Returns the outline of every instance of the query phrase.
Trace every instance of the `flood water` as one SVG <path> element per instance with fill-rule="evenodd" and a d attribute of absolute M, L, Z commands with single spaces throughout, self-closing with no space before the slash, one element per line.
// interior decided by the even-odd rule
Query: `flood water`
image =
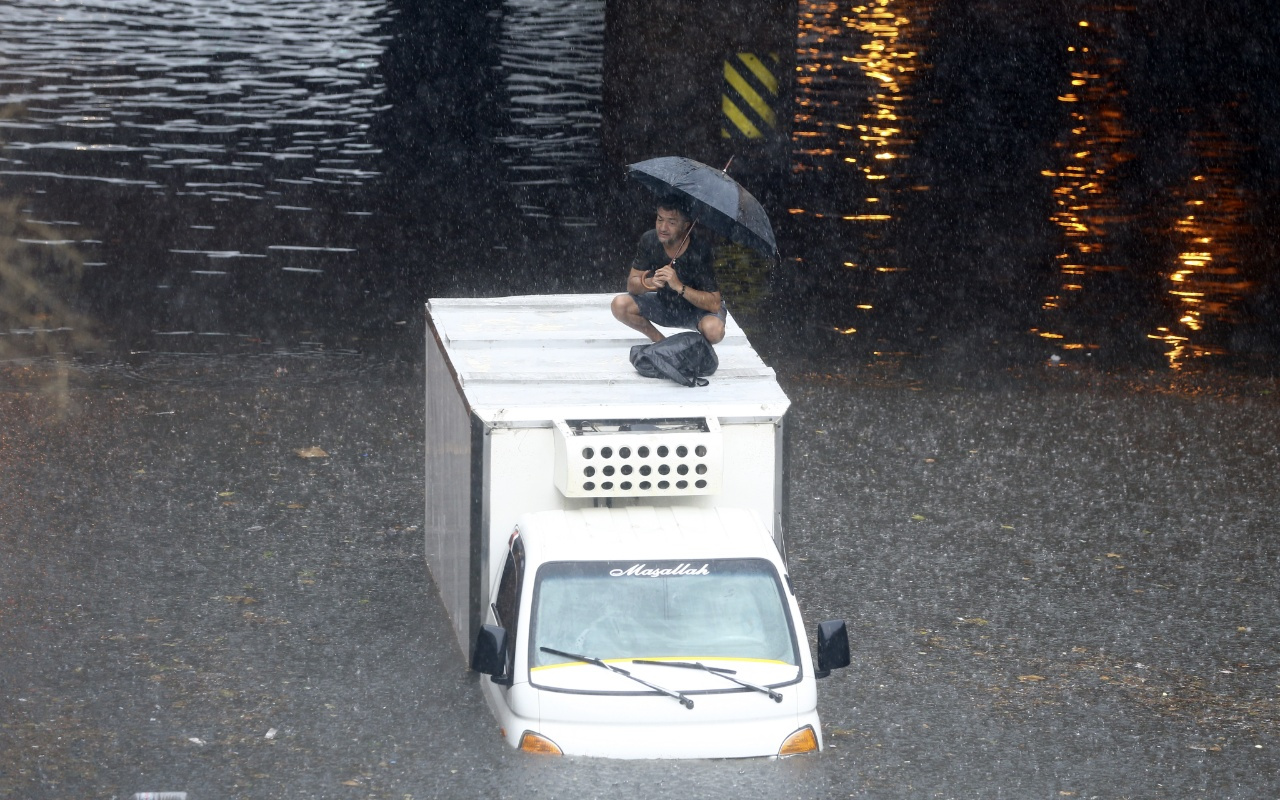
<path fill-rule="evenodd" d="M 1199 359 L 1268 361 L 1274 351 L 1275 255 L 1275 139 L 1268 131 L 1279 102 L 1267 79 L 1268 14 L 1257 19 L 1243 4 L 1215 4 L 1188 15 L 1156 3 L 964 4 L 895 1 L 857 6 L 801 2 L 793 162 L 791 244 L 796 278 L 817 295 L 834 299 L 823 325 L 855 338 L 905 326 L 941 338 L 1007 339 L 1011 328 L 1035 338 L 1066 362 L 1102 355 L 1119 362 L 1159 363 L 1177 370 Z"/>
<path fill-rule="evenodd" d="M 347 3 L 223 2 L 72 3 L 35 0 L 0 9 L 5 49 L 0 68 L 0 182 L 8 202 L 10 267 L 41 286 L 30 320 L 10 313 L 5 334 L 10 350 L 46 330 L 92 332 L 136 350 L 197 347 L 210 341 L 308 340 L 307 330 L 381 330 L 417 316 L 417 302 L 434 293 L 608 290 L 619 284 L 634 236 L 647 224 L 647 203 L 599 147 L 605 2 L 510 1 L 439 13 L 383 0 Z M 1275 30 L 1246 3 L 1213 4 L 1194 20 L 1158 3 L 974 4 L 892 0 L 853 5 L 800 0 L 795 7 L 793 117 L 779 168 L 750 188 L 767 201 L 784 259 L 727 270 L 730 302 L 753 327 L 782 325 L 806 345 L 871 360 L 888 351 L 1018 349 L 1070 363 L 1093 358 L 1174 368 L 1206 360 L 1268 369 L 1276 349 L 1274 243 L 1278 146 L 1270 125 L 1280 109 L 1266 46 Z"/>
<path fill-rule="evenodd" d="M 855 667 L 820 684 L 827 753 L 783 762 L 643 764 L 535 759 L 505 749 L 456 648 L 421 561 L 422 304 L 428 297 L 620 290 L 637 235 L 652 222 L 649 202 L 604 148 L 606 0 L 486 0 L 437 8 L 396 0 L 25 0 L 0 6 L 0 600 L 0 794 L 54 798 L 182 788 L 202 797 L 621 796 L 641 784 L 653 797 L 961 797 L 1250 798 L 1275 794 L 1277 768 L 1277 431 L 1279 114 L 1276 10 L 1264 2 L 795 1 L 790 115 L 776 161 L 742 176 L 768 208 L 783 255 L 777 266 L 727 247 L 720 266 L 728 301 L 791 396 L 791 568 L 807 621 L 845 616 L 855 636 Z"/>

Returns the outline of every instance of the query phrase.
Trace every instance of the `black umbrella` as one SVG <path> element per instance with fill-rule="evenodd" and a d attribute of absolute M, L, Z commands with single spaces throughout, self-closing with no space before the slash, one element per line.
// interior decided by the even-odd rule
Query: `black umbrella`
<path fill-rule="evenodd" d="M 693 219 L 736 242 L 773 257 L 778 255 L 776 241 L 767 215 L 758 201 L 724 171 L 685 157 L 670 156 L 646 160 L 628 166 L 629 174 L 650 189 L 660 194 L 675 193 L 688 199 Z"/>

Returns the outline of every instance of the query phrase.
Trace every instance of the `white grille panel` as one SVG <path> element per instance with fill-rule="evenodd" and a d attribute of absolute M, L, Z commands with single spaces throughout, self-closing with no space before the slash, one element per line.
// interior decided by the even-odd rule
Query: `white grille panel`
<path fill-rule="evenodd" d="M 556 452 L 555 485 L 567 497 L 640 497 L 706 495 L 720 493 L 722 472 L 722 450 L 721 433 L 717 420 L 698 418 L 671 420 L 573 420 L 556 422 Z"/>

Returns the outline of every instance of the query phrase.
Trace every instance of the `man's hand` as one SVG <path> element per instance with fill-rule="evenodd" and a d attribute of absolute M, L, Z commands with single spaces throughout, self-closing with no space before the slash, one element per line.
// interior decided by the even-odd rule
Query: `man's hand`
<path fill-rule="evenodd" d="M 675 269 L 672 263 L 668 263 L 657 270 L 650 281 L 658 287 L 667 286 L 673 290 L 678 292 L 682 286 Z"/>

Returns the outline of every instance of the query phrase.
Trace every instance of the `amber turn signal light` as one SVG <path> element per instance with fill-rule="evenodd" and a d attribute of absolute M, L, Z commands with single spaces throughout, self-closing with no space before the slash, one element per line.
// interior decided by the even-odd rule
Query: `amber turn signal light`
<path fill-rule="evenodd" d="M 778 752 L 779 757 L 818 751 L 819 745 L 815 732 L 811 726 L 806 726 L 789 735 L 784 741 Z"/>
<path fill-rule="evenodd" d="M 561 749 L 549 739 L 532 731 L 525 731 L 522 735 L 520 742 L 519 749 L 525 752 L 559 756 L 563 754 Z"/>

